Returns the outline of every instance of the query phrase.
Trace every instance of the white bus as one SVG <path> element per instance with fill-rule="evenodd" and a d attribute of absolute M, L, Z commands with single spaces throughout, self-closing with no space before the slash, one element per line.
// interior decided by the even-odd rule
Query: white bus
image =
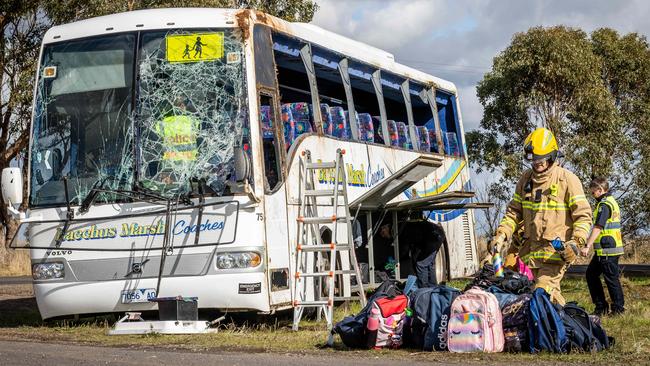
<path fill-rule="evenodd" d="M 90 19 L 51 28 L 44 37 L 36 81 L 29 159 L 29 199 L 27 213 L 9 207 L 22 222 L 12 246 L 30 249 L 35 295 L 42 318 L 82 314 L 156 310 L 150 298 L 181 295 L 198 297 L 198 308 L 267 313 L 290 308 L 299 201 L 298 168 L 301 151 L 309 150 L 314 160 L 333 161 L 338 148 L 344 149 L 350 207 L 362 229 L 362 245 L 356 250 L 369 287 L 385 275 L 402 279 L 414 272 L 408 244 L 399 242 L 407 217 L 431 221 L 445 233 L 435 263 L 439 280 L 469 275 L 478 269 L 473 210 L 483 205 L 471 202 L 473 196 L 457 90 L 453 84 L 397 63 L 391 54 L 309 24 L 290 23 L 256 11 L 224 9 L 159 9 L 129 12 Z M 392 223 L 394 242 L 388 249 L 375 247 L 377 228 L 384 222 Z M 321 171 L 318 176 L 319 185 L 333 184 L 331 172 Z M 3 184 L 3 192 L 10 197 L 20 179 Z"/>

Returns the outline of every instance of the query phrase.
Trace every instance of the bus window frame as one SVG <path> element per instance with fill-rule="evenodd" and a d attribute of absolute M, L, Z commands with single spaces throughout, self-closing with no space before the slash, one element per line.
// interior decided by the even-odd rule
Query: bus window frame
<path fill-rule="evenodd" d="M 278 167 L 278 181 L 272 189 L 268 183 L 265 165 L 261 164 L 263 172 L 264 188 L 266 194 L 272 194 L 278 191 L 282 186 L 286 178 L 286 150 L 284 144 L 284 136 L 283 125 L 280 114 L 280 105 L 277 90 L 257 84 L 257 104 L 258 112 L 257 121 L 259 128 L 259 149 L 262 162 L 266 160 L 263 144 L 264 145 L 261 116 L 261 97 L 264 96 L 270 98 L 272 103 L 273 117 L 273 127 L 275 139 L 275 145 Z"/>

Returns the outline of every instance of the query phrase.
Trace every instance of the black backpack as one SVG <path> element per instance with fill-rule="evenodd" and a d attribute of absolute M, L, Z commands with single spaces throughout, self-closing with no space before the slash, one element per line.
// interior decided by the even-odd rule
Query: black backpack
<path fill-rule="evenodd" d="M 391 298 L 396 296 L 402 294 L 398 281 L 389 279 L 383 282 L 367 300 L 366 306 L 356 315 L 346 317 L 335 325 L 331 333 L 339 334 L 345 346 L 352 348 L 367 348 L 368 332 L 366 326 L 371 307 L 374 301 L 378 299 L 387 297 Z"/>
<path fill-rule="evenodd" d="M 509 352 L 521 352 L 529 350 L 528 335 L 529 304 L 532 294 L 524 294 L 519 296 L 513 301 L 502 308 L 502 320 L 504 335 L 504 351 Z"/>
<path fill-rule="evenodd" d="M 563 308 L 558 306 L 561 317 L 565 326 L 569 343 L 569 347 L 570 351 L 579 352 L 598 352 L 610 348 L 614 342 L 614 337 L 608 337 L 604 329 L 592 319 L 584 309 L 574 302 L 569 302 Z"/>
<path fill-rule="evenodd" d="M 495 275 L 494 267 L 490 264 L 485 264 L 483 268 L 476 274 L 472 283 L 468 284 L 465 290 L 467 290 L 472 287 L 479 287 L 486 290 L 493 286 L 495 286 L 503 290 L 504 292 L 518 295 L 532 292 L 534 283 L 528 279 L 528 277 L 524 275 L 506 268 L 503 269 L 504 274 L 502 278 Z"/>

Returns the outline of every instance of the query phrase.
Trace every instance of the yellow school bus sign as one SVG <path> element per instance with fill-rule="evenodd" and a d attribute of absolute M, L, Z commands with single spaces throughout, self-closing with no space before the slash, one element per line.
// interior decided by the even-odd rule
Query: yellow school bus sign
<path fill-rule="evenodd" d="M 219 32 L 215 33 L 201 33 L 177 35 L 166 35 L 166 59 L 170 62 L 192 62 L 216 60 L 221 59 L 224 53 L 223 47 L 224 39 L 224 33 Z"/>

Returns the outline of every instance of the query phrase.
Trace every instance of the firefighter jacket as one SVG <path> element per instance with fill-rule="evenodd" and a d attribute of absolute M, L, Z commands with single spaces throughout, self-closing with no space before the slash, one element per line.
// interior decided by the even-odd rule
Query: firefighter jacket
<path fill-rule="evenodd" d="M 591 209 L 583 190 L 580 180 L 571 172 L 556 164 L 554 164 L 542 173 L 536 173 L 531 169 L 525 171 L 517 184 L 513 198 L 506 208 L 506 213 L 497 231 L 505 234 L 508 239 L 523 225 L 523 239 L 525 243 L 520 252 L 521 258 L 529 264 L 552 262 L 564 263 L 558 254 L 549 243 L 558 237 L 563 242 L 574 240 L 584 244 L 591 227 Z"/>
<path fill-rule="evenodd" d="M 624 254 L 624 249 L 622 240 L 620 216 L 620 209 L 616 201 L 611 195 L 607 194 L 597 204 L 593 214 L 594 220 L 594 224 L 602 205 L 606 205 L 609 209 L 610 215 L 605 225 L 596 239 L 594 243 L 594 249 L 597 256 L 616 256 Z"/>

